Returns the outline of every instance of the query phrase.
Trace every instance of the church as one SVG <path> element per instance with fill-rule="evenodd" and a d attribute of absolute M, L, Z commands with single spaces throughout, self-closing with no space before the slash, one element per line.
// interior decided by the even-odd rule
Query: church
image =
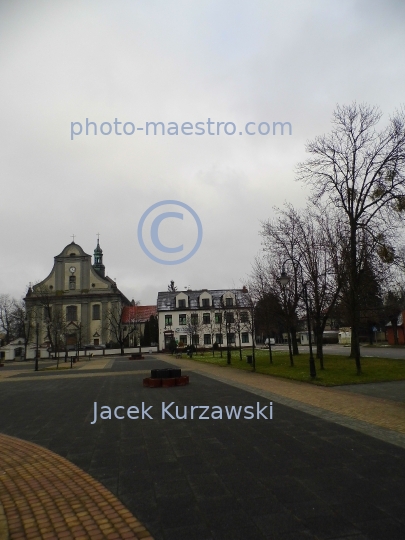
<path fill-rule="evenodd" d="M 73 241 L 65 247 L 60 254 L 54 257 L 54 265 L 49 275 L 42 281 L 29 288 L 25 298 L 26 308 L 32 325 L 39 333 L 39 344 L 48 343 L 55 350 L 59 350 L 59 344 L 64 342 L 70 347 L 90 345 L 102 347 L 114 341 L 113 333 L 107 322 L 115 312 L 120 317 L 124 306 L 129 306 L 130 302 L 117 287 L 115 281 L 105 275 L 105 267 L 103 263 L 103 253 L 98 240 L 94 253 L 94 261 L 92 265 L 92 257 Z"/>

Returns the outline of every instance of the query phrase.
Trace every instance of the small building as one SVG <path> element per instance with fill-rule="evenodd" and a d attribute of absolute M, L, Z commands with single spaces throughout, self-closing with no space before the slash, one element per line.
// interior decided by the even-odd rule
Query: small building
<path fill-rule="evenodd" d="M 158 293 L 157 305 L 159 324 L 159 350 L 168 349 L 173 339 L 181 346 L 191 345 L 210 348 L 216 344 L 220 347 L 252 347 L 252 320 L 247 288 L 232 290 L 206 290 L 167 291 Z"/>
<path fill-rule="evenodd" d="M 339 344 L 346 345 L 350 345 L 351 343 L 351 327 L 343 327 L 339 329 L 338 338 L 338 340 Z"/>
<path fill-rule="evenodd" d="M 21 338 L 14 340 L 0 348 L 0 359 L 4 361 L 23 360 L 24 358 L 24 351 L 25 349 L 24 340 Z"/>
<path fill-rule="evenodd" d="M 138 346 L 139 346 L 138 340 L 143 336 L 144 336 L 145 326 L 152 316 L 157 318 L 157 309 L 156 305 L 145 306 L 137 305 L 133 302 L 129 306 L 125 306 L 123 310 L 122 319 L 123 323 L 131 327 L 134 327 L 134 331 L 128 337 L 128 347 L 134 347 L 136 341 Z"/>
<path fill-rule="evenodd" d="M 404 320 L 405 318 L 404 316 L 405 310 L 398 315 L 396 327 L 393 326 L 391 321 L 385 325 L 386 327 L 386 332 L 388 343 L 391 345 L 395 345 L 397 344 L 404 345 L 405 343 Z"/>
<path fill-rule="evenodd" d="M 323 344 L 338 344 L 338 336 L 339 332 L 334 330 L 325 330 L 323 333 L 323 338 L 322 340 Z M 298 333 L 301 345 L 309 345 L 309 338 L 308 331 L 302 331 Z M 311 332 L 312 344 L 315 344 L 316 340 L 314 333 L 315 332 Z"/>

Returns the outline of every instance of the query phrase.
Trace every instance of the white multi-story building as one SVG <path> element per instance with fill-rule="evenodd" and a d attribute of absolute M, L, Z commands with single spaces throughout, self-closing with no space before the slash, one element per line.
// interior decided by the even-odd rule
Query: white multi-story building
<path fill-rule="evenodd" d="M 216 343 L 220 346 L 245 347 L 252 347 L 252 320 L 249 295 L 247 288 L 233 290 L 202 290 L 170 291 L 158 293 L 157 305 L 159 325 L 159 350 L 168 349 L 171 340 L 175 339 L 178 344 L 186 346 L 192 344 L 196 346 L 210 348 Z"/>

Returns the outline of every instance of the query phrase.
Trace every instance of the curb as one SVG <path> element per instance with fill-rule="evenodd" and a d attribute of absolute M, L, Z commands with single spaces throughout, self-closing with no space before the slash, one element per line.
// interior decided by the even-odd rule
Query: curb
<path fill-rule="evenodd" d="M 9 540 L 9 531 L 6 517 L 3 506 L 2 505 L 0 501 L 0 540 Z"/>

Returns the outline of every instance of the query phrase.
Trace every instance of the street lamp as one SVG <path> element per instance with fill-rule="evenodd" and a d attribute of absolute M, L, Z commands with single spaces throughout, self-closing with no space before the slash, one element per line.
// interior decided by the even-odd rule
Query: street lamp
<path fill-rule="evenodd" d="M 307 284 L 304 280 L 303 275 L 303 271 L 301 263 L 297 259 L 292 259 L 293 265 L 296 264 L 296 266 L 300 268 L 304 303 L 305 303 L 307 319 L 308 336 L 309 346 L 309 353 L 310 375 L 313 380 L 316 376 L 316 370 L 312 347 L 311 322 L 310 312 L 308 303 Z M 284 268 L 286 260 L 283 264 L 282 271 L 279 280 L 283 288 L 285 295 L 285 288 L 288 284 L 290 280 L 289 276 L 286 273 Z M 290 351 L 291 354 L 291 348 Z"/>

